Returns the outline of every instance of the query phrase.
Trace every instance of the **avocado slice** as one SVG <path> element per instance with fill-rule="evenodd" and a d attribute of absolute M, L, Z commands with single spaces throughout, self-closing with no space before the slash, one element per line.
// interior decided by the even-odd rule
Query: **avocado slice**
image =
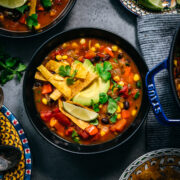
<path fill-rule="evenodd" d="M 138 4 L 142 5 L 143 6 L 148 9 L 156 11 L 163 11 L 164 7 L 163 4 L 161 0 L 138 0 Z"/>
<path fill-rule="evenodd" d="M 103 92 L 106 94 L 110 86 L 110 80 L 106 82 L 104 81 L 99 77 L 85 89 L 79 93 L 75 96 L 74 95 L 73 102 L 83 105 L 88 106 L 90 106 L 92 103 L 92 99 L 94 103 L 98 103 L 99 101 L 99 94 Z M 86 59 L 83 64 L 90 72 L 95 72 L 95 69 L 93 65 L 90 60 Z"/>

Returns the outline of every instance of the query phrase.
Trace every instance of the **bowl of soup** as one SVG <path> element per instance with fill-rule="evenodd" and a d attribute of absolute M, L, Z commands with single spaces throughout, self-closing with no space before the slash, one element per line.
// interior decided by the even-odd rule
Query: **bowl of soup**
<path fill-rule="evenodd" d="M 23 89 L 24 104 L 28 115 L 31 121 L 40 134 L 47 140 L 54 145 L 65 150 L 77 153 L 93 153 L 102 152 L 113 148 L 121 144 L 131 137 L 139 128 L 143 122 L 148 110 L 149 105 L 147 99 L 144 83 L 147 67 L 144 61 L 135 49 L 126 41 L 120 37 L 110 32 L 104 30 L 92 28 L 80 28 L 61 33 L 50 39 L 39 48 L 34 55 L 25 75 Z"/>
<path fill-rule="evenodd" d="M 36 35 L 40 34 L 49 30 L 55 26 L 63 20 L 71 10 L 75 4 L 76 0 L 24 0 L 23 2 L 18 4 L 18 3 L 5 3 L 0 4 L 0 34 L 4 36 L 13 37 L 27 37 Z"/>

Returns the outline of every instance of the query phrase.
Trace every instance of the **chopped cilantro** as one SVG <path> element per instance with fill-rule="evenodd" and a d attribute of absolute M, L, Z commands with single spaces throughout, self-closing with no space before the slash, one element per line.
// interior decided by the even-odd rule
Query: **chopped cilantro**
<path fill-rule="evenodd" d="M 36 14 L 32 14 L 32 15 L 26 18 L 27 25 L 29 28 L 30 29 L 31 29 L 36 26 L 38 25 L 38 19 L 37 21 L 38 15 Z"/>
<path fill-rule="evenodd" d="M 138 91 L 134 96 L 135 101 L 136 100 L 136 98 L 137 100 L 140 95 L 140 93 Z"/>
<path fill-rule="evenodd" d="M 63 66 L 64 65 L 60 66 L 59 71 L 59 75 L 63 76 L 64 77 L 70 76 L 71 67 L 69 65 Z"/>
<path fill-rule="evenodd" d="M 94 111 L 97 112 L 99 112 L 100 108 L 99 110 L 99 105 L 98 104 L 94 104 L 93 100 L 91 98 L 91 103 Z"/>
<path fill-rule="evenodd" d="M 108 106 L 107 110 L 108 108 L 108 113 L 112 114 L 116 112 L 117 108 L 117 103 L 114 99 L 110 97 L 108 101 Z"/>
<path fill-rule="evenodd" d="M 19 7 L 15 9 L 23 14 L 25 10 L 27 10 L 29 8 L 28 5 L 24 4 L 26 5 L 24 5 L 20 7 Z"/>
<path fill-rule="evenodd" d="M 74 130 L 73 129 L 72 136 L 72 140 L 77 143 L 79 143 L 80 137 L 79 139 L 78 133 Z"/>
<path fill-rule="evenodd" d="M 112 123 L 116 123 L 117 118 L 117 114 L 114 114 L 110 119 L 110 120 Z"/>
<path fill-rule="evenodd" d="M 142 85 L 141 81 L 139 81 L 141 80 L 137 81 L 136 85 L 138 89 L 139 88 L 140 89 Z"/>
<path fill-rule="evenodd" d="M 49 8 L 53 5 L 52 4 L 51 0 L 41 0 L 41 2 L 44 8 Z"/>
<path fill-rule="evenodd" d="M 91 121 L 90 120 L 90 124 L 94 125 L 98 125 L 99 123 L 100 122 L 96 119 Z"/>
<path fill-rule="evenodd" d="M 103 104 L 107 102 L 108 100 L 108 95 L 107 94 L 102 92 L 102 93 L 99 94 L 99 100 L 100 104 Z"/>

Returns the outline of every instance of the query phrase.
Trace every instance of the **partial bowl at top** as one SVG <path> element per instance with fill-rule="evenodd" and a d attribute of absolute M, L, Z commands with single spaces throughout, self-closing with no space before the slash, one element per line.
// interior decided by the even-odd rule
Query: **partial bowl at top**
<path fill-rule="evenodd" d="M 106 151 L 115 147 L 123 143 L 131 137 L 139 128 L 143 122 L 148 111 L 149 106 L 145 88 L 145 76 L 148 70 L 144 61 L 136 50 L 124 39 L 110 32 L 104 30 L 92 28 L 80 28 L 61 33 L 48 40 L 37 50 L 33 57 L 25 75 L 23 87 L 23 91 L 24 103 L 28 116 L 38 132 L 48 141 L 57 147 L 65 150 L 77 153 L 96 153 Z"/>
<path fill-rule="evenodd" d="M 7 37 L 17 37 L 19 38 L 30 37 L 41 34 L 53 28 L 54 27 L 64 19 L 71 10 L 75 4 L 76 0 L 33 0 L 20 0 L 16 1 L 12 0 L 8 1 L 1 0 L 0 3 L 0 34 Z"/>

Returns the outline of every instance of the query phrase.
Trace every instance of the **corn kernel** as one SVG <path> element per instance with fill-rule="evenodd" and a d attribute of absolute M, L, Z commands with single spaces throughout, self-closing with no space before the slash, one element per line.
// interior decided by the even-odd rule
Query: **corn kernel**
<path fill-rule="evenodd" d="M 46 105 L 47 105 L 48 102 L 46 98 L 42 98 L 42 103 Z"/>
<path fill-rule="evenodd" d="M 179 92 L 180 88 L 180 84 L 179 83 L 177 89 Z"/>
<path fill-rule="evenodd" d="M 63 43 L 62 48 L 66 48 L 67 47 L 67 43 Z"/>
<path fill-rule="evenodd" d="M 102 108 L 102 104 L 101 105 L 100 103 L 99 108 Z"/>
<path fill-rule="evenodd" d="M 122 110 L 124 107 L 124 105 L 121 101 L 120 106 Z"/>
<path fill-rule="evenodd" d="M 123 53 L 122 49 L 120 49 L 119 48 L 118 53 Z"/>
<path fill-rule="evenodd" d="M 95 46 L 96 48 L 100 48 L 100 44 L 98 43 L 96 43 Z"/>
<path fill-rule="evenodd" d="M 62 58 L 62 56 L 60 55 L 56 55 L 56 59 L 59 60 L 63 59 Z"/>
<path fill-rule="evenodd" d="M 135 116 L 137 112 L 138 111 L 134 109 L 133 111 L 132 109 L 131 115 L 134 116 Z"/>
<path fill-rule="evenodd" d="M 116 81 L 116 82 L 120 80 L 119 76 L 115 76 L 114 78 L 113 76 L 114 81 Z"/>
<path fill-rule="evenodd" d="M 35 26 L 36 31 L 37 30 L 41 28 L 41 26 L 38 22 L 38 25 Z"/>
<path fill-rule="evenodd" d="M 53 127 L 54 127 L 57 122 L 57 121 L 53 116 L 50 120 L 50 126 Z"/>
<path fill-rule="evenodd" d="M 53 8 L 50 12 L 50 16 L 55 16 L 56 12 L 55 8 L 54 10 Z"/>
<path fill-rule="evenodd" d="M 117 119 L 121 119 L 121 114 L 118 114 L 117 117 Z"/>
<path fill-rule="evenodd" d="M 85 39 L 81 39 L 80 42 L 80 44 L 85 44 L 86 42 L 86 40 Z"/>
<path fill-rule="evenodd" d="M 125 82 L 121 81 L 118 83 L 120 86 L 124 86 L 124 83 Z"/>
<path fill-rule="evenodd" d="M 73 42 L 72 45 L 73 48 L 77 48 L 78 46 L 79 45 L 75 42 Z"/>
<path fill-rule="evenodd" d="M 95 49 L 97 48 L 93 47 L 90 49 L 94 52 L 97 50 Z"/>
<path fill-rule="evenodd" d="M 133 79 L 135 80 L 133 81 L 137 81 L 141 79 L 140 78 L 138 74 L 135 74 Z"/>
<path fill-rule="evenodd" d="M 113 45 L 112 47 L 112 51 L 117 51 L 118 50 L 118 46 L 117 45 Z"/>
<path fill-rule="evenodd" d="M 177 60 L 174 60 L 174 65 L 177 66 Z"/>
<path fill-rule="evenodd" d="M 0 20 L 4 20 L 4 15 L 0 13 Z"/>
<path fill-rule="evenodd" d="M 100 136 L 104 136 L 106 134 L 105 131 L 101 130 L 100 134 L 102 135 Z"/>
<path fill-rule="evenodd" d="M 116 111 L 118 113 L 122 112 L 121 111 L 121 107 L 119 105 Z"/>
<path fill-rule="evenodd" d="M 64 55 L 63 54 L 62 59 L 66 60 L 68 57 L 67 55 Z"/>

